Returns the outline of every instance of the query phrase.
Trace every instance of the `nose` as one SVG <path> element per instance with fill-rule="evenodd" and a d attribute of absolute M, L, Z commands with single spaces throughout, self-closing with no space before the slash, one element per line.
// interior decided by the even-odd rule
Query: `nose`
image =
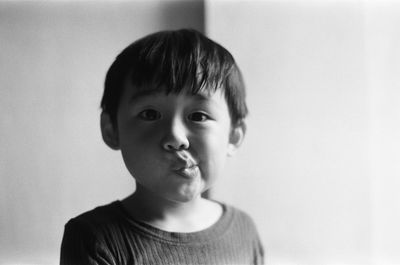
<path fill-rule="evenodd" d="M 182 121 L 174 120 L 170 122 L 169 123 L 169 124 L 165 126 L 165 134 L 162 140 L 162 146 L 165 150 L 170 151 L 182 150 L 190 148 L 189 147 L 189 141 L 187 137 L 187 131 L 185 126 Z"/>

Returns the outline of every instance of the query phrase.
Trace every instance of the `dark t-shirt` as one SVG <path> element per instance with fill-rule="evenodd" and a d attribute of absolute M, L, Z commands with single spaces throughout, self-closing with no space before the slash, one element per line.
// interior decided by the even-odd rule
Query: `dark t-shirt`
<path fill-rule="evenodd" d="M 116 201 L 110 204 L 93 209 L 72 219 L 66 224 L 61 249 L 61 264 L 88 264 L 92 265 L 103 264 L 116 264 L 120 265 L 127 264 L 169 264 L 173 265 L 206 264 L 263 264 L 263 249 L 254 224 L 250 217 L 241 211 L 231 206 L 223 205 L 223 214 L 219 221 L 212 226 L 202 231 L 190 233 L 183 233 L 167 232 L 133 219 L 125 210 L 120 201 Z"/>

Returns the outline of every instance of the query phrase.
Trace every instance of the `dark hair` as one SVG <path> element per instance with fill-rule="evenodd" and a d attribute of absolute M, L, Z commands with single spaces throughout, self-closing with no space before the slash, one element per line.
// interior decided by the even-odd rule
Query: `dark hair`
<path fill-rule="evenodd" d="M 132 43 L 119 54 L 107 72 L 103 97 L 101 103 L 102 110 L 110 115 L 115 126 L 120 97 L 127 77 L 133 86 L 138 89 L 145 89 L 149 87 L 163 87 L 166 93 L 179 93 L 183 90 L 195 94 L 202 90 L 213 91 L 223 89 L 231 118 L 232 124 L 238 124 L 245 118 L 248 112 L 245 100 L 245 88 L 241 73 L 232 55 L 224 48 L 195 30 L 187 29 L 172 31 L 163 31 L 151 34 Z"/>

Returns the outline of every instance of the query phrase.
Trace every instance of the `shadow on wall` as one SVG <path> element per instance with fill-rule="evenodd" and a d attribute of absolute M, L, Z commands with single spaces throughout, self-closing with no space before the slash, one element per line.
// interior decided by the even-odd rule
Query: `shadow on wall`
<path fill-rule="evenodd" d="M 170 25 L 173 28 L 187 27 L 187 21 L 194 21 L 201 22 L 195 25 L 197 27 L 189 26 L 199 31 L 204 33 L 205 29 L 204 1 L 192 0 L 182 0 L 178 1 L 166 1 L 167 3 L 162 6 L 161 19 L 166 25 Z"/>
<path fill-rule="evenodd" d="M 124 167 L 120 154 L 109 149 L 102 142 L 99 125 L 99 106 L 106 71 L 119 51 L 135 39 L 155 31 L 188 27 L 204 32 L 204 2 L 199 0 L 175 1 L 150 0 L 152 1 L 80 2 L 52 2 L 48 1 L 28 2 L 0 2 L 0 34 L 1 38 L 0 71 L 3 75 L 0 81 L 0 162 L 0 264 L 57 264 L 64 225 L 69 219 L 96 206 L 127 196 L 134 188 L 132 178 Z"/>

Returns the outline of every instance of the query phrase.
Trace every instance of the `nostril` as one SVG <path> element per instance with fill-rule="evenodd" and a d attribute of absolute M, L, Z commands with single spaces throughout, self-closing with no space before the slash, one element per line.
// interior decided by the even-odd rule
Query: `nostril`
<path fill-rule="evenodd" d="M 164 145 L 164 148 L 167 150 L 180 150 L 187 149 L 189 145 L 185 143 L 178 144 L 174 144 L 168 143 Z"/>
<path fill-rule="evenodd" d="M 189 148 L 189 141 L 186 137 L 180 136 L 182 137 L 178 137 L 175 135 L 168 135 L 170 136 L 166 136 L 162 141 L 162 145 L 164 149 L 169 151 L 174 150 L 172 151 L 187 149 Z"/>
<path fill-rule="evenodd" d="M 172 146 L 174 145 L 168 144 L 166 145 L 166 149 L 171 150 L 176 149 Z"/>

